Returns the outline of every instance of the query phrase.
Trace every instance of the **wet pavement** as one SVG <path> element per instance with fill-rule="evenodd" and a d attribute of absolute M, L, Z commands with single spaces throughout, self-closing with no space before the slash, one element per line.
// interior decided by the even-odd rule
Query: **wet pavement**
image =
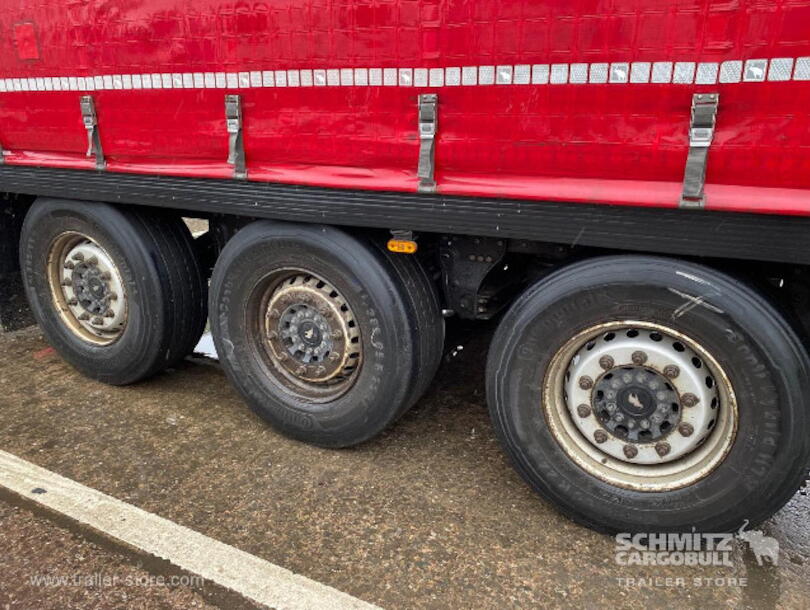
<path fill-rule="evenodd" d="M 58 358 L 35 328 L 0 336 L 0 449 L 279 565 L 386 608 L 629 607 L 673 605 L 679 607 L 810 608 L 810 498 L 799 494 L 761 529 L 781 544 L 780 565 L 759 567 L 749 548 L 736 544 L 730 567 L 648 567 L 616 565 L 614 539 L 575 525 L 531 492 L 512 470 L 493 436 L 485 405 L 483 372 L 488 336 L 487 327 L 459 327 L 449 345 L 464 345 L 443 367 L 427 395 L 399 423 L 377 439 L 356 449 L 333 451 L 310 447 L 279 436 L 246 408 L 216 365 L 196 360 L 131 388 L 111 388 L 83 378 Z M 61 545 L 62 528 L 4 500 L 0 501 L 0 540 L 5 556 L 0 564 L 0 608 L 34 594 L 17 581 L 59 563 L 65 571 L 76 570 L 69 553 L 47 557 L 37 550 L 42 544 Z M 156 592 L 194 603 L 209 603 L 190 589 Z M 62 607 L 55 591 L 39 591 L 36 607 Z M 167 598 L 143 600 L 144 608 L 173 603 Z M 70 544 L 82 544 L 80 535 L 73 533 Z M 136 569 L 120 559 L 120 570 Z M 100 547 L 92 553 L 116 553 Z"/>
<path fill-rule="evenodd" d="M 54 608 L 67 609 L 97 608 L 101 609 L 126 607 L 135 608 L 216 608 L 206 601 L 202 593 L 206 583 L 196 581 L 189 575 L 180 575 L 175 579 L 152 573 L 144 569 L 126 555 L 90 541 L 84 537 L 27 510 L 4 502 L 0 504 L 0 608 Z M 193 583 L 200 591 L 191 587 Z"/>

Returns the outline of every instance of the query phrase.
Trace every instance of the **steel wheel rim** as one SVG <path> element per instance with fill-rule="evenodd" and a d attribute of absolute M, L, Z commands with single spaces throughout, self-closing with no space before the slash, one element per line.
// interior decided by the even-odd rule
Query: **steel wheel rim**
<path fill-rule="evenodd" d="M 67 232 L 58 236 L 52 243 L 48 253 L 47 274 L 53 304 L 65 326 L 76 336 L 85 341 L 100 346 L 107 346 L 117 341 L 124 332 L 128 321 L 128 308 L 126 290 L 118 266 L 110 255 L 96 241 L 78 232 Z"/>
<path fill-rule="evenodd" d="M 304 269 L 284 269 L 270 274 L 254 293 L 259 295 L 258 304 L 250 314 L 257 324 L 261 345 L 260 354 L 272 378 L 289 392 L 308 402 L 327 402 L 337 399 L 355 384 L 363 360 L 361 333 L 358 321 L 349 303 L 333 285 L 322 278 Z"/>
<path fill-rule="evenodd" d="M 667 491 L 688 486 L 707 476 L 723 461 L 734 442 L 738 423 L 736 397 L 728 377 L 715 358 L 693 339 L 664 325 L 638 321 L 617 321 L 594 326 L 579 333 L 564 344 L 553 357 L 544 381 L 542 407 L 552 434 L 565 453 L 580 467 L 603 481 L 619 487 L 643 491 Z M 632 439 L 616 428 L 614 414 L 620 413 L 637 423 L 645 415 L 648 419 L 667 403 L 677 407 L 677 418 L 669 411 L 670 426 L 662 431 L 660 424 L 652 437 Z M 614 389 L 612 411 L 606 408 L 605 388 Z M 610 373 L 631 376 L 616 388 Z M 670 386 L 648 387 L 664 380 Z M 610 422 L 606 421 L 602 411 L 608 411 Z M 643 383 L 636 380 L 643 372 L 645 376 Z"/>

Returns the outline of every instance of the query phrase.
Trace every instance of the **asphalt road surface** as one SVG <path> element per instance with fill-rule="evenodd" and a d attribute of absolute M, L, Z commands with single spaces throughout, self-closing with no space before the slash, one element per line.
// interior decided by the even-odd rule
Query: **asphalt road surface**
<path fill-rule="evenodd" d="M 248 411 L 215 364 L 192 360 L 151 380 L 125 389 L 108 387 L 79 376 L 49 348 L 36 328 L 0 336 L 0 449 L 68 478 L 371 603 L 387 608 L 629 607 L 693 607 L 810 608 L 810 498 L 799 494 L 761 529 L 780 543 L 779 566 L 759 566 L 746 545 L 736 542 L 730 567 L 647 567 L 617 565 L 615 540 L 574 524 L 532 493 L 512 470 L 493 436 L 484 399 L 483 369 L 489 332 L 455 328 L 449 346 L 464 345 L 446 361 L 427 395 L 398 424 L 377 439 L 355 449 L 335 451 L 314 448 L 283 438 Z M 17 497 L 0 492 L 0 608 L 137 607 L 256 607 L 245 599 L 223 598 L 204 583 L 148 584 L 164 570 L 103 537 L 89 534 Z M 37 576 L 101 574 L 113 581 L 52 586 Z"/>

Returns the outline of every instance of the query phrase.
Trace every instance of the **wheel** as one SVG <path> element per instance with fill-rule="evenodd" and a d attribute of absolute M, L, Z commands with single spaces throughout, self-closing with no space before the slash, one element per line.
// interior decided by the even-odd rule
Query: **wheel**
<path fill-rule="evenodd" d="M 207 317 L 206 280 L 195 256 L 191 235 L 178 217 L 157 211 L 142 212 L 118 208 L 102 203 L 46 199 L 39 199 L 32 206 L 23 223 L 20 254 L 26 292 L 33 312 L 46 337 L 63 358 L 89 377 L 115 385 L 134 383 L 176 363 L 191 352 L 203 331 Z"/>
<path fill-rule="evenodd" d="M 406 409 L 418 387 L 418 346 L 415 341 L 417 319 L 389 262 L 376 248 L 333 227 L 259 221 L 242 229 L 227 243 L 215 267 L 211 283 L 212 334 L 226 374 L 254 411 L 286 435 L 319 446 L 340 447 L 358 444 L 378 434 Z"/>
<path fill-rule="evenodd" d="M 579 523 L 608 532 L 701 530 L 715 532 L 734 531 L 746 521 L 755 525 L 777 511 L 800 487 L 810 462 L 810 427 L 805 396 L 810 365 L 798 336 L 774 308 L 750 288 L 713 269 L 680 261 L 638 256 L 598 258 L 569 266 L 537 283 L 520 297 L 503 319 L 492 342 L 487 371 L 488 401 L 496 432 L 519 473 L 541 494 Z"/>

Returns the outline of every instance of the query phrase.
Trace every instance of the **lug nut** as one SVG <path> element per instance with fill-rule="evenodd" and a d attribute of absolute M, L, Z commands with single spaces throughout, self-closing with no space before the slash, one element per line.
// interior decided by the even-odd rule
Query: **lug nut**
<path fill-rule="evenodd" d="M 74 263 L 70 261 L 68 261 L 64 264 L 64 268 L 70 270 L 74 269 L 75 267 Z"/>
<path fill-rule="evenodd" d="M 306 374 L 307 370 L 308 369 L 304 366 L 299 366 L 296 370 L 296 374 L 298 375 L 302 375 Z"/>
<path fill-rule="evenodd" d="M 110 292 L 108 296 L 110 301 L 116 301 L 118 300 L 118 296 L 117 293 L 113 292 Z"/>
<path fill-rule="evenodd" d="M 78 262 L 80 262 L 84 261 L 84 256 L 82 253 L 78 252 L 72 256 L 72 259 Z"/>
<path fill-rule="evenodd" d="M 98 260 L 96 256 L 92 256 L 87 260 L 87 264 L 91 266 L 94 266 L 98 264 Z"/>
<path fill-rule="evenodd" d="M 677 378 L 680 373 L 680 368 L 675 365 L 668 365 L 664 368 L 663 372 L 665 376 L 671 379 Z"/>
<path fill-rule="evenodd" d="M 104 322 L 103 318 L 99 316 L 97 316 L 92 319 L 91 324 L 95 326 L 102 326 Z"/>
<path fill-rule="evenodd" d="M 70 306 L 76 306 L 78 305 L 78 301 L 76 298 L 72 298 L 68 300 L 67 303 Z"/>
<path fill-rule="evenodd" d="M 690 424 L 686 422 L 682 422 L 678 427 L 678 430 L 681 435 L 685 437 L 688 437 L 692 435 L 694 431 L 694 427 Z"/>
<path fill-rule="evenodd" d="M 670 452 L 671 448 L 668 442 L 660 442 L 655 445 L 655 449 L 657 453 L 660 457 L 664 457 Z"/>
<path fill-rule="evenodd" d="M 72 282 L 71 279 L 67 278 L 66 278 L 62 280 L 61 285 L 65 287 L 69 287 L 72 286 Z"/>
<path fill-rule="evenodd" d="M 581 389 L 586 390 L 593 388 L 593 380 L 588 376 L 582 376 L 579 380 L 578 384 Z"/>
<path fill-rule="evenodd" d="M 273 330 L 271 330 L 267 332 L 267 337 L 270 339 L 274 339 L 278 338 L 278 334 L 277 331 Z"/>
<path fill-rule="evenodd" d="M 321 365 L 322 366 L 318 366 L 315 371 L 315 374 L 320 375 L 321 375 L 325 374 L 326 370 L 326 368 L 325 367 Z"/>
<path fill-rule="evenodd" d="M 625 445 L 623 448 L 623 452 L 628 459 L 632 459 L 636 457 L 638 453 L 638 449 L 632 445 Z"/>
<path fill-rule="evenodd" d="M 282 353 L 278 355 L 278 357 L 279 361 L 283 362 L 288 360 L 289 359 L 289 355 L 287 353 L 283 352 Z"/>
<path fill-rule="evenodd" d="M 331 334 L 331 337 L 334 339 L 338 339 L 342 338 L 343 334 L 342 331 L 338 330 L 334 330 Z"/>
<path fill-rule="evenodd" d="M 331 352 L 329 356 L 328 355 L 329 360 L 334 362 L 338 360 L 340 358 L 340 354 L 336 352 Z"/>
<path fill-rule="evenodd" d="M 105 313 L 105 317 L 108 318 L 114 318 L 115 316 L 115 314 L 113 310 L 112 309 L 108 309 Z"/>
<path fill-rule="evenodd" d="M 599 359 L 599 363 L 600 367 L 604 370 L 609 370 L 613 368 L 615 363 L 614 359 L 608 355 L 604 355 Z"/>
<path fill-rule="evenodd" d="M 637 365 L 642 365 L 646 363 L 648 359 L 648 357 L 646 353 L 642 351 L 635 351 L 631 356 L 632 362 Z"/>
<path fill-rule="evenodd" d="M 268 313 L 269 317 L 273 319 L 278 319 L 282 313 L 278 311 L 278 310 L 274 308 Z"/>
<path fill-rule="evenodd" d="M 591 414 L 591 408 L 586 404 L 581 404 L 577 406 L 577 411 L 578 415 L 582 418 L 588 418 Z"/>
<path fill-rule="evenodd" d="M 695 395 L 691 393 L 687 393 L 682 395 L 681 399 L 681 403 L 686 407 L 693 407 L 698 404 L 699 398 Z"/>
<path fill-rule="evenodd" d="M 598 430 L 594 432 L 594 439 L 597 443 L 601 444 L 607 441 L 608 440 L 608 436 L 606 432 L 602 430 Z"/>
<path fill-rule="evenodd" d="M 108 272 L 103 272 L 100 276 L 101 279 L 105 281 L 107 281 L 111 280 L 111 274 Z"/>
<path fill-rule="evenodd" d="M 90 316 L 85 312 L 84 312 L 78 316 L 78 319 L 81 321 L 85 321 L 89 320 Z"/>

